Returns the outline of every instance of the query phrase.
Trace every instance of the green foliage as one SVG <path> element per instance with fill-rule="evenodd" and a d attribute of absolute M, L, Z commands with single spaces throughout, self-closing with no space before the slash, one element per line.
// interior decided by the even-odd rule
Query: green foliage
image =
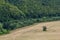
<path fill-rule="evenodd" d="M 13 30 L 17 28 L 19 28 L 30 25 L 34 23 L 43 22 L 49 21 L 60 20 L 60 0 L 0 0 L 0 23 L 1 21 L 0 26 L 0 34 L 7 33 L 10 31 L 8 30 Z"/>
<path fill-rule="evenodd" d="M 3 29 L 3 25 L 4 24 L 0 23 L 0 34 L 5 34 L 9 33 L 9 31 L 5 29 Z"/>
<path fill-rule="evenodd" d="M 3 28 L 3 24 L 1 23 L 0 23 L 0 30 L 1 32 Z"/>

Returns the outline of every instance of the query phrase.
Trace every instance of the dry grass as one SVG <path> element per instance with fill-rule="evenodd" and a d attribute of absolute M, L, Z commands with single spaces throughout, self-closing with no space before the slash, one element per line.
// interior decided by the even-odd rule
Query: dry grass
<path fill-rule="evenodd" d="M 0 40 L 60 40 L 60 21 L 53 21 L 55 22 L 50 22 L 35 24 L 37 25 L 32 25 L 31 27 L 27 27 L 19 29 L 16 30 L 9 34 L 0 36 Z M 48 30 L 45 32 L 42 31 L 42 26 L 47 26 Z"/>

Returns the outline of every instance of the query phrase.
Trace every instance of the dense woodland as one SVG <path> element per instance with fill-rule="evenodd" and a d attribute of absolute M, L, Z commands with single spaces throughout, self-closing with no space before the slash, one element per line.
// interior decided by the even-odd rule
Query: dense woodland
<path fill-rule="evenodd" d="M 23 27 L 30 25 L 34 23 L 42 22 L 51 21 L 60 20 L 60 0 L 0 0 L 0 34 L 4 34 L 9 33 L 10 30 L 12 30 Z"/>

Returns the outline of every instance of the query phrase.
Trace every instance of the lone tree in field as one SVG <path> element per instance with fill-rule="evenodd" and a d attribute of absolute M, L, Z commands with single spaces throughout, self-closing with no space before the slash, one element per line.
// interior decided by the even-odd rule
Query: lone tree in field
<path fill-rule="evenodd" d="M 43 31 L 47 31 L 47 27 L 45 26 L 43 26 Z"/>

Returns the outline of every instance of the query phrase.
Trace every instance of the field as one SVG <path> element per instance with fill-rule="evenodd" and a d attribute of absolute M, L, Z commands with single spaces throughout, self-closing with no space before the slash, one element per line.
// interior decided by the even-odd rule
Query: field
<path fill-rule="evenodd" d="M 40 23 L 29 26 L 23 28 L 17 29 L 13 31 L 9 34 L 3 35 L 0 36 L 0 40 L 60 40 L 60 21 L 54 21 L 52 22 L 48 22 Z M 42 26 L 47 26 L 47 31 L 45 32 L 42 31 Z"/>

